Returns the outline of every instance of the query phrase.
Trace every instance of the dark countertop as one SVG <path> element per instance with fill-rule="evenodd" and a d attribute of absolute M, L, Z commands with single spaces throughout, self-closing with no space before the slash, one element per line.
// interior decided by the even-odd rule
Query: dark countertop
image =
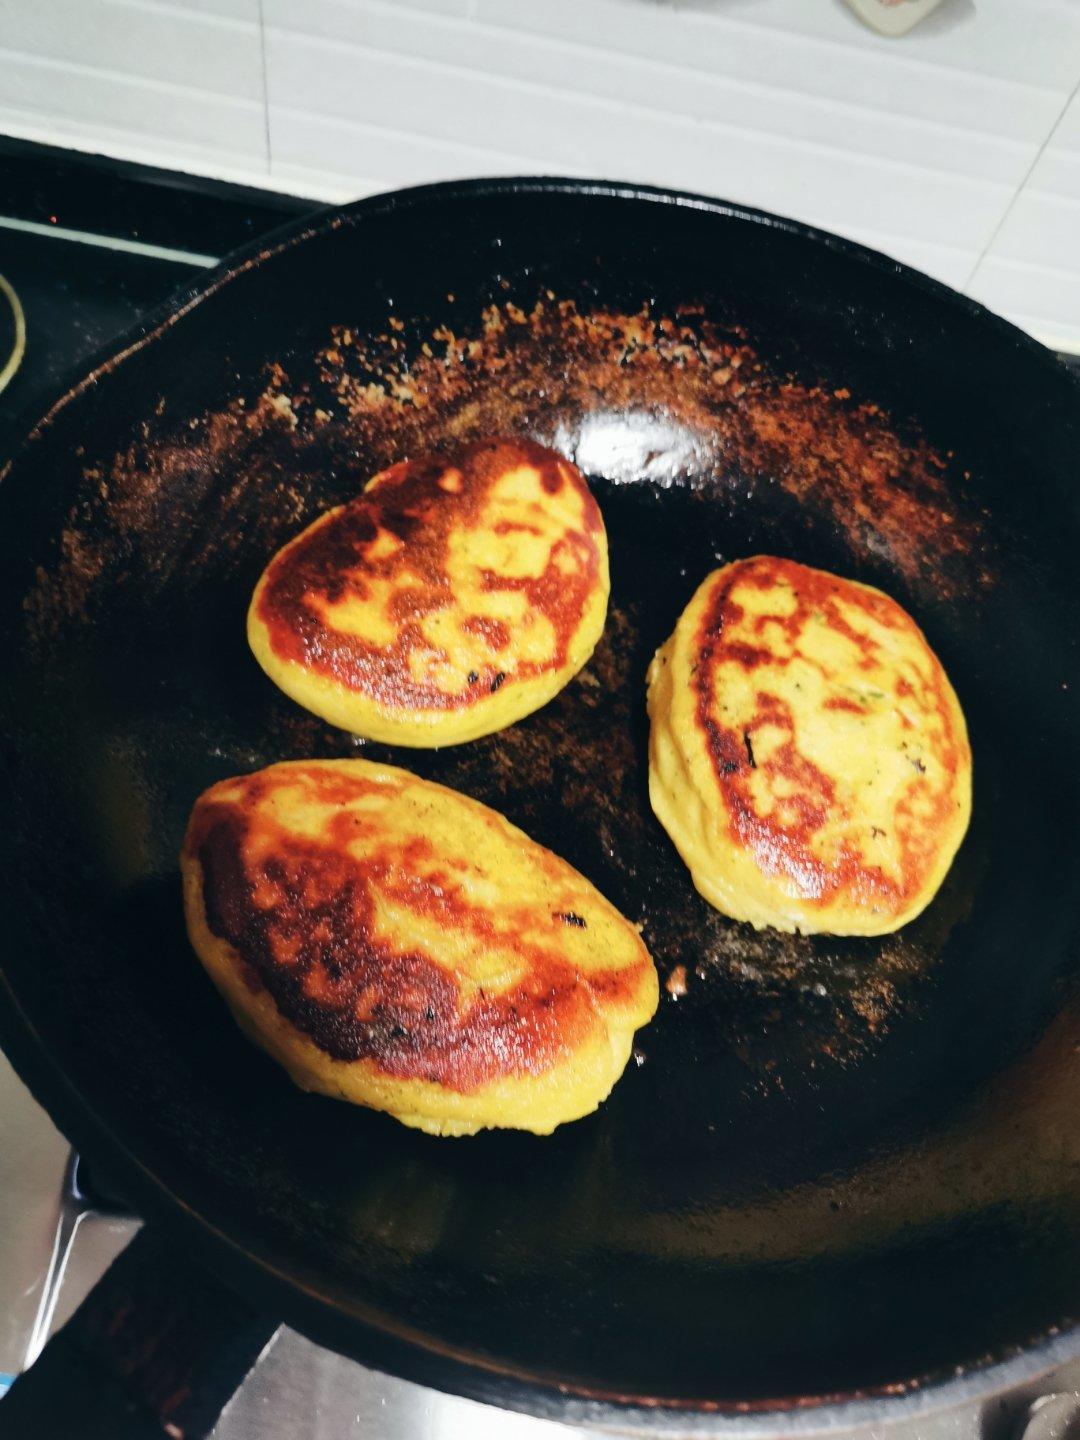
<path fill-rule="evenodd" d="M 0 269 L 19 294 L 26 315 L 27 345 L 23 363 L 0 399 L 0 465 L 35 412 L 45 406 L 63 379 L 77 373 L 82 362 L 215 259 L 300 215 L 319 208 L 310 201 L 0 138 Z M 0 296 L 0 366 L 10 352 L 14 331 L 8 305 Z M 90 240 L 61 238 L 61 231 L 79 232 Z M 12 226 L 49 227 L 49 234 Z"/>

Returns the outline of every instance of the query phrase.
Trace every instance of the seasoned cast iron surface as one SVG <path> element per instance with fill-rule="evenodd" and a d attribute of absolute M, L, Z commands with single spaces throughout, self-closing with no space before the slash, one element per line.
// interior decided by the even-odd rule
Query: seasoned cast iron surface
<path fill-rule="evenodd" d="M 364 1354 L 363 1322 L 411 1327 L 429 1344 L 578 1392 L 687 1402 L 760 1401 L 903 1385 L 999 1354 L 1069 1320 L 1080 1299 L 1080 1027 L 1075 1003 L 1078 915 L 1077 519 L 1078 389 L 1014 332 L 887 265 L 756 220 L 614 195 L 503 193 L 479 187 L 360 207 L 233 278 L 75 396 L 29 444 L 0 487 L 0 634 L 14 682 L 4 703 L 4 977 L 45 1042 L 110 1129 L 188 1206 L 280 1271 L 282 1307 L 298 1282 L 321 1301 L 320 1335 Z M 668 988 L 624 1078 L 600 1113 L 544 1139 L 509 1133 L 436 1141 L 375 1115 L 302 1094 L 241 1037 L 186 946 L 175 859 L 191 801 L 213 780 L 287 757 L 362 755 L 394 761 L 488 802 L 587 874 L 642 930 Z M 947 666 L 971 724 L 976 796 L 972 830 L 940 895 L 914 925 L 876 941 L 760 934 L 722 918 L 700 899 L 647 803 L 644 670 L 702 576 L 718 563 L 771 551 L 881 586 L 912 611 Z M 566 451 L 590 477 L 610 534 L 613 591 L 606 633 L 587 669 L 549 707 L 499 735 L 443 752 L 395 751 L 335 731 L 291 704 L 261 673 L 244 644 L 244 609 L 260 569 L 284 539 L 395 459 L 491 432 L 526 433 Z"/>

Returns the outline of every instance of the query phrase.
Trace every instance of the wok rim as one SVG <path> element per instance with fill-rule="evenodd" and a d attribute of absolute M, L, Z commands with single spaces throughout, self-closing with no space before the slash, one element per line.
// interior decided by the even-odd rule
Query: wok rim
<path fill-rule="evenodd" d="M 1080 1324 L 1056 1327 L 1004 1356 L 958 1366 L 945 1373 L 844 1393 L 750 1402 L 655 1399 L 593 1391 L 441 1343 L 377 1313 L 346 1312 L 200 1213 L 137 1156 L 77 1088 L 22 1008 L 0 960 L 0 1040 L 13 1067 L 67 1138 L 108 1167 L 145 1220 L 181 1231 L 200 1263 L 311 1340 L 365 1364 L 421 1385 L 551 1420 L 623 1433 L 683 1437 L 725 1435 L 769 1436 L 829 1434 L 869 1423 L 899 1423 L 998 1395 L 1033 1382 L 1080 1354 Z M 864 264 L 925 293 L 997 334 L 1080 400 L 1080 384 L 1047 347 L 979 302 L 879 251 L 810 225 L 755 208 L 690 192 L 625 182 L 541 176 L 510 176 L 440 182 L 385 192 L 297 217 L 230 253 L 189 281 L 76 366 L 43 408 L 41 398 L 27 402 L 12 424 L 20 438 L 0 471 L 0 482 L 8 481 L 70 403 L 235 278 L 297 245 L 343 226 L 441 202 L 523 195 L 587 196 L 684 208 L 784 232 Z"/>

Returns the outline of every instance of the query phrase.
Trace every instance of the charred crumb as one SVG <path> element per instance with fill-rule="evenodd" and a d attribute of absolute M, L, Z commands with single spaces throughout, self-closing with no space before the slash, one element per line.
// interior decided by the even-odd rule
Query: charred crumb
<path fill-rule="evenodd" d="M 686 965 L 679 964 L 675 966 L 669 974 L 665 982 L 666 991 L 674 1000 L 686 995 L 688 987 Z"/>
<path fill-rule="evenodd" d="M 926 767 L 923 761 L 918 757 L 909 757 L 910 762 L 915 770 L 920 774 L 926 774 Z"/>
<path fill-rule="evenodd" d="M 490 683 L 490 692 L 495 693 L 502 685 L 507 677 L 505 672 L 498 672 Z"/>
<path fill-rule="evenodd" d="M 553 918 L 560 920 L 566 925 L 583 929 L 587 928 L 587 924 L 584 918 L 572 911 L 570 912 L 554 912 Z"/>
<path fill-rule="evenodd" d="M 179 469 L 190 473 L 214 538 L 200 542 L 194 566 L 241 554 L 243 536 L 258 531 L 271 550 L 312 515 L 315 477 L 327 474 L 327 455 L 375 470 L 414 449 L 430 448 L 432 435 L 465 438 L 532 428 L 531 406 L 538 391 L 552 414 L 587 412 L 611 392 L 621 407 L 662 408 L 701 439 L 700 463 L 748 475 L 767 471 L 784 491 L 830 516 L 855 546 L 864 544 L 867 526 L 899 571 L 914 577 L 932 560 L 942 597 L 994 583 L 991 566 L 972 571 L 971 559 L 985 553 L 984 513 L 960 508 L 947 483 L 946 469 L 961 462 L 935 454 L 922 436 L 897 431 L 882 407 L 770 370 L 753 351 L 742 326 L 718 327 L 696 310 L 666 317 L 645 304 L 636 313 L 589 309 L 541 289 L 532 308 L 492 303 L 459 333 L 442 323 L 414 345 L 394 326 L 366 337 L 333 325 L 314 361 L 320 406 L 305 375 L 290 376 L 276 363 L 268 365 L 263 390 L 238 396 L 226 408 L 167 427 L 160 416 L 142 442 L 101 460 L 107 491 L 72 509 L 59 558 L 27 598 L 26 609 L 36 639 L 72 618 L 88 618 L 105 576 L 113 588 L 119 562 L 144 513 L 155 513 Z M 150 570 L 163 585 L 181 562 L 191 571 L 190 526 L 176 526 L 177 546 L 153 557 Z M 267 465 L 293 480 L 279 492 L 245 482 Z M 268 493 L 277 496 L 270 517 L 260 507 Z M 711 482 L 705 469 L 693 479 L 704 492 Z"/>
<path fill-rule="evenodd" d="M 475 685 L 479 680 L 479 674 L 475 671 L 469 671 L 467 678 L 467 683 L 470 685 Z"/>
<path fill-rule="evenodd" d="M 743 740 L 749 765 L 751 769 L 757 769 L 756 764 L 751 737 L 748 731 L 743 731 Z"/>
<path fill-rule="evenodd" d="M 726 775 L 737 772 L 740 768 L 738 764 L 732 761 L 726 759 L 721 761 L 721 772 Z"/>

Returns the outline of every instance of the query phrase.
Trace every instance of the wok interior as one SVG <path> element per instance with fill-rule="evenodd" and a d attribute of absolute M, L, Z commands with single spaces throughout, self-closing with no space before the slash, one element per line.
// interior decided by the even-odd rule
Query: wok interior
<path fill-rule="evenodd" d="M 19 458 L 0 490 L 1 615 L 13 682 L 4 710 L 10 800 L 4 834 L 7 983 L 90 1106 L 185 1204 L 279 1270 L 283 1311 L 331 1343 L 364 1355 L 384 1323 L 500 1373 L 631 1400 L 770 1401 L 893 1385 L 1006 1353 L 1074 1313 L 1080 1260 L 1077 963 L 1075 500 L 1069 500 L 1080 403 L 1050 363 L 1000 329 L 887 268 L 750 220 L 614 196 L 491 192 L 368 208 L 234 278 L 67 404 Z M 451 1143 L 408 1132 L 385 1117 L 302 1095 L 239 1035 L 186 946 L 175 859 L 191 801 L 213 780 L 284 758 L 356 754 L 396 762 L 488 802 L 574 864 L 643 929 L 662 977 L 684 964 L 688 993 L 664 1000 L 624 1078 L 599 1113 L 548 1138 L 491 1133 Z M 644 669 L 702 576 L 721 562 L 762 550 L 879 584 L 909 608 L 944 661 L 967 712 L 974 747 L 975 809 L 971 832 L 940 895 L 918 922 L 881 941 L 778 936 L 731 924 L 703 903 L 647 805 Z M 590 475 L 609 530 L 614 588 L 606 633 L 588 670 L 547 708 L 502 734 L 440 753 L 364 745 L 301 712 L 270 685 L 245 649 L 243 618 L 251 586 L 278 543 L 385 463 L 452 438 L 517 428 L 566 450 Z M 475 1386 L 451 1367 L 439 1383 Z"/>

